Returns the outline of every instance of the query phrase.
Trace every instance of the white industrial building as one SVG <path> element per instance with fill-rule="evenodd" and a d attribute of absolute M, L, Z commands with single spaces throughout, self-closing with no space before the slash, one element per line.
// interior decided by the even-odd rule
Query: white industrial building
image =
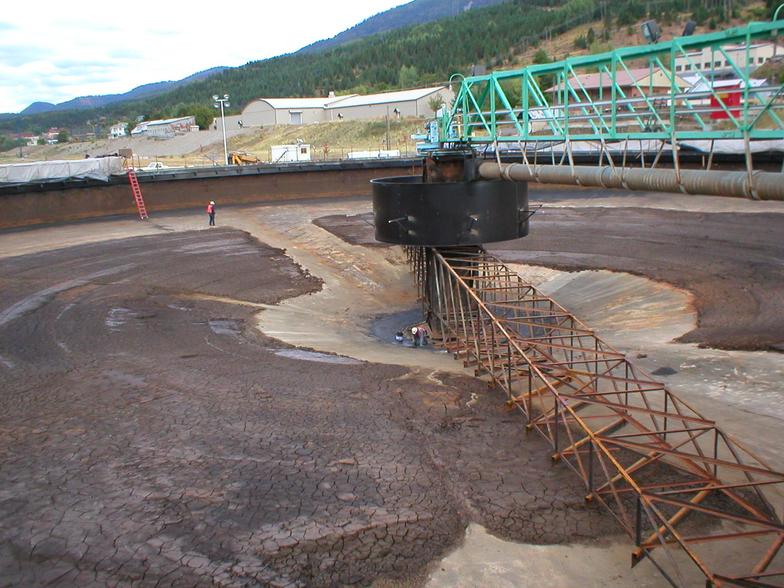
<path fill-rule="evenodd" d="M 675 58 L 674 69 L 675 73 L 692 72 L 697 70 L 708 71 L 719 71 L 733 68 L 728 58 L 729 57 L 736 67 L 743 69 L 746 67 L 746 44 L 734 46 L 722 47 L 727 55 L 710 47 L 706 47 L 699 51 L 692 52 Z M 769 42 L 751 43 L 748 51 L 750 72 L 754 70 L 774 57 L 784 57 L 784 47 Z"/>
<path fill-rule="evenodd" d="M 327 120 L 324 115 L 326 108 L 331 104 L 346 99 L 348 96 L 337 96 L 333 94 L 326 98 L 264 98 L 256 100 L 247 105 L 239 117 L 244 126 L 265 126 L 286 124 L 301 125 Z"/>
<path fill-rule="evenodd" d="M 127 129 L 126 131 L 127 123 L 117 123 L 111 126 L 109 136 L 111 138 L 116 138 L 123 137 L 127 135 Z"/>
<path fill-rule="evenodd" d="M 286 124 L 299 125 L 342 120 L 363 120 L 382 119 L 388 117 L 430 117 L 435 115 L 429 103 L 436 97 L 440 97 L 441 101 L 448 103 L 453 99 L 453 93 L 448 86 L 433 87 L 389 92 L 367 95 L 353 95 L 335 96 L 332 92 L 329 97 L 313 98 L 260 98 L 247 105 L 242 114 L 225 118 L 227 129 L 242 127 L 254 127 Z M 221 121 L 219 117 L 215 121 L 215 128 L 220 129 Z"/>
<path fill-rule="evenodd" d="M 163 138 L 169 138 L 181 133 L 190 132 L 195 126 L 195 117 L 193 116 L 175 118 L 140 122 L 131 132 L 132 137 L 142 135 L 150 137 Z"/>

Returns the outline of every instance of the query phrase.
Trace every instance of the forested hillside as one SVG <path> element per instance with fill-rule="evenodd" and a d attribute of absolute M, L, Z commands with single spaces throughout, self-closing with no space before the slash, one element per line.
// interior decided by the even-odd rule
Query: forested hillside
<path fill-rule="evenodd" d="M 164 81 L 141 85 L 127 92 L 120 94 L 112 94 L 93 96 L 82 96 L 57 104 L 42 102 L 34 102 L 19 114 L 34 114 L 45 112 L 79 109 L 92 109 L 127 100 L 141 99 L 159 95 L 178 87 L 199 81 L 226 69 L 223 65 L 196 73 L 177 81 Z"/>
<path fill-rule="evenodd" d="M 741 0 L 550 0 L 515 0 L 464 13 L 454 17 L 386 32 L 313 54 L 297 53 L 250 63 L 238 68 L 231 68 L 209 78 L 150 99 L 120 103 L 100 109 L 72 112 L 47 113 L 0 122 L 0 130 L 39 130 L 50 126 L 85 127 L 88 120 L 92 126 L 112 124 L 118 120 L 133 120 L 138 114 L 150 118 L 195 114 L 201 125 L 213 117 L 210 95 L 230 93 L 233 112 L 238 112 L 250 101 L 258 97 L 307 96 L 325 95 L 331 90 L 339 93 L 379 91 L 444 82 L 455 72 L 466 72 L 473 63 L 498 68 L 514 61 L 542 38 L 554 36 L 581 23 L 596 20 L 600 31 L 629 26 L 645 16 L 667 19 L 679 13 L 692 11 L 703 23 L 709 18 L 714 26 L 728 19 L 748 2 Z"/>
<path fill-rule="evenodd" d="M 412 25 L 426 23 L 448 17 L 457 16 L 464 12 L 508 1 L 509 0 L 415 0 L 373 16 L 329 39 L 322 40 L 302 48 L 299 52 L 313 52 L 322 50 L 376 34 Z"/>

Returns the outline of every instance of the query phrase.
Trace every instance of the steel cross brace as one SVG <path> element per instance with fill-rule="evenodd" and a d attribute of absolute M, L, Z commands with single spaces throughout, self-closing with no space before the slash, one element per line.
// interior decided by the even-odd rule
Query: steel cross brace
<path fill-rule="evenodd" d="M 575 471 L 587 489 L 587 498 L 605 506 L 634 541 L 633 562 L 648 558 L 673 585 L 684 585 L 683 567 L 693 565 L 711 586 L 784 586 L 783 560 L 784 526 L 772 502 L 784 485 L 784 473 L 778 472 L 661 384 L 634 365 L 556 302 L 524 282 L 504 264 L 478 247 L 442 249 L 408 248 L 407 253 L 434 336 L 505 394 L 509 405 L 520 410 L 528 427 L 543 436 L 554 450 L 552 457 Z M 716 556 L 718 543 L 737 555 L 731 558 Z"/>

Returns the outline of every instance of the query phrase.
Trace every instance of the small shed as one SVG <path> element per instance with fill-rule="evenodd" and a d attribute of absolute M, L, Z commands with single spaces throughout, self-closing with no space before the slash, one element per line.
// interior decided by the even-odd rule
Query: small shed
<path fill-rule="evenodd" d="M 302 143 L 287 145 L 275 145 L 271 146 L 271 163 L 283 163 L 305 161 L 311 161 L 311 145 Z"/>

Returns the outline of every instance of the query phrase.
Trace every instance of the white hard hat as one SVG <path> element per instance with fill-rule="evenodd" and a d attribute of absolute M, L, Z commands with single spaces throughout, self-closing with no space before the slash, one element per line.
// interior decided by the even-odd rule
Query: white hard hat
<path fill-rule="evenodd" d="M 416 334 L 417 332 L 417 327 L 413 327 L 411 330 L 412 334 Z"/>
<path fill-rule="evenodd" d="M 214 205 L 216 203 L 214 201 L 210 201 L 210 204 Z"/>

